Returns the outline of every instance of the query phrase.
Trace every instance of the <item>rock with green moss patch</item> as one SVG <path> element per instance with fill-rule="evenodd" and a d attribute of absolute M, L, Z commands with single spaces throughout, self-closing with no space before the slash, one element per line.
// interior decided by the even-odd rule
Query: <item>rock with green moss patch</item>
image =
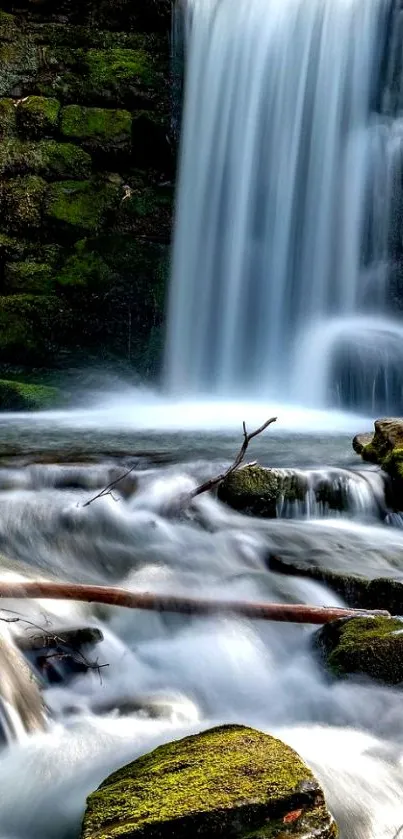
<path fill-rule="evenodd" d="M 16 110 L 17 114 L 17 123 L 19 131 L 24 138 L 30 138 L 35 139 L 45 137 L 50 137 L 57 131 L 60 108 L 60 102 L 56 99 L 37 96 L 29 96 L 19 103 Z"/>
<path fill-rule="evenodd" d="M 16 295 L 0 296 L 0 361 L 8 361 L 12 359 L 13 364 L 31 365 L 46 365 L 49 359 L 50 354 L 56 352 L 60 346 L 63 330 L 70 317 L 68 306 L 64 303 L 62 308 L 59 300 L 53 296 L 26 294 L 14 294 Z"/>
<path fill-rule="evenodd" d="M 93 108 L 76 105 L 71 105 L 62 109 L 61 118 L 61 133 L 68 139 L 80 140 L 85 146 L 96 150 L 117 151 L 129 153 L 131 148 L 131 130 L 132 120 L 131 115 L 128 111 L 122 110 L 99 108 Z"/>
<path fill-rule="evenodd" d="M 77 242 L 74 247 L 74 251 L 61 268 L 58 273 L 56 279 L 56 283 L 60 286 L 66 289 L 71 288 L 87 288 L 88 290 L 99 291 L 104 286 L 109 284 L 116 277 L 97 251 L 91 249 L 91 244 L 90 246 L 85 239 Z"/>
<path fill-rule="evenodd" d="M 366 616 L 334 621 L 324 626 L 315 634 L 314 642 L 327 670 L 335 677 L 363 676 L 387 685 L 397 685 L 403 683 L 403 621 L 397 618 L 378 616 Z"/>
<path fill-rule="evenodd" d="M 49 264 L 32 261 L 7 263 L 4 270 L 4 283 L 3 285 L 5 294 L 19 294 L 23 293 L 32 294 L 47 294 L 51 293 L 54 287 L 53 272 Z"/>
<path fill-rule="evenodd" d="M 33 175 L 25 177 L 17 177 L 7 181 L 0 181 L 0 210 L 4 226 L 11 232 L 37 229 L 41 227 L 42 221 L 43 204 L 47 185 L 42 178 Z"/>
<path fill-rule="evenodd" d="M 291 749 L 279 740 L 255 730 L 241 726 L 231 725 L 217 728 L 162 746 L 112 775 L 88 798 L 81 839 L 183 839 L 197 835 L 200 839 L 218 837 L 276 839 L 287 835 L 307 839 L 330 839 L 339 835 L 336 826 L 326 807 L 322 790 L 311 772 Z"/>
<path fill-rule="evenodd" d="M 85 56 L 86 76 L 84 82 L 86 88 L 94 99 L 107 100 L 121 104 L 127 104 L 131 105 L 140 99 L 149 97 L 153 90 L 164 83 L 164 79 L 158 71 L 158 66 L 151 52 L 141 48 L 135 49 L 126 49 L 117 47 L 106 50 L 92 49 L 87 51 Z"/>
<path fill-rule="evenodd" d="M 64 181 L 56 183 L 50 187 L 47 194 L 46 211 L 46 216 L 49 221 L 74 231 L 95 232 L 101 228 L 108 212 L 116 204 L 119 194 L 119 186 L 95 178 L 87 181 Z"/>
<path fill-rule="evenodd" d="M 14 15 L 8 13 L 0 9 L 0 41 L 12 42 L 15 41 L 19 34 L 19 26 L 16 19 Z"/>
<path fill-rule="evenodd" d="M 43 410 L 58 406 L 62 401 L 60 392 L 57 388 L 41 385 L 20 382 L 12 380 L 0 380 L 0 411 L 22 411 Z"/>
<path fill-rule="evenodd" d="M 10 176 L 20 175 L 29 173 L 41 175 L 50 180 L 71 178 L 84 180 L 90 178 L 92 167 L 92 161 L 90 156 L 85 150 L 70 143 L 60 143 L 54 140 L 45 140 L 37 142 L 26 142 L 14 139 L 9 139 L 0 144 L 0 174 Z"/>
<path fill-rule="evenodd" d="M 374 421 L 375 432 L 371 435 L 357 435 L 353 441 L 353 449 L 366 461 L 379 465 L 391 478 L 391 490 L 387 499 L 391 506 L 396 509 L 403 510 L 403 418 L 386 418 Z"/>
<path fill-rule="evenodd" d="M 16 110 L 14 102 L 12 99 L 4 99 L 0 99 L 0 142 L 7 138 L 14 136 L 16 131 Z"/>

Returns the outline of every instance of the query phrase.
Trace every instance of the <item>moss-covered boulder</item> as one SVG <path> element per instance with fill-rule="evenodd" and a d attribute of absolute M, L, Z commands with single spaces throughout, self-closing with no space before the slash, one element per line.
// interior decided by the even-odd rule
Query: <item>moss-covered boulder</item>
<path fill-rule="evenodd" d="M 61 118 L 61 134 L 68 139 L 79 140 L 92 151 L 123 152 L 130 153 L 132 120 L 131 115 L 128 111 L 124 110 L 85 107 L 77 105 L 71 105 L 62 109 Z"/>
<path fill-rule="evenodd" d="M 92 166 L 91 156 L 84 150 L 70 143 L 60 143 L 54 140 L 48 140 L 37 142 L 24 142 L 14 139 L 6 139 L 0 145 L 0 176 L 4 175 L 11 176 L 27 174 L 38 174 L 50 180 L 61 180 L 70 178 L 79 179 L 87 179 L 91 176 Z"/>
<path fill-rule="evenodd" d="M 403 510 L 403 418 L 386 418 L 374 421 L 375 432 L 371 435 L 357 435 L 353 441 L 353 448 L 366 461 L 379 465 L 391 477 L 391 491 L 388 497 L 389 502 L 395 509 Z"/>
<path fill-rule="evenodd" d="M 23 177 L 17 177 L 10 180 L 0 180 L 0 210 L 3 219 L 3 223 L 7 230 L 14 233 L 16 231 L 23 232 L 36 230 L 41 227 L 44 201 L 47 184 L 41 177 L 34 175 Z"/>
<path fill-rule="evenodd" d="M 17 121 L 18 128 L 24 137 L 33 139 L 53 136 L 58 128 L 60 107 L 60 103 L 57 99 L 35 96 L 29 96 L 18 102 L 16 109 Z"/>
<path fill-rule="evenodd" d="M 16 132 L 16 110 L 14 100 L 10 99 L 0 99 L 0 141 L 11 136 L 14 136 Z"/>
<path fill-rule="evenodd" d="M 4 292 L 7 294 L 19 294 L 23 293 L 36 294 L 49 294 L 52 290 L 54 285 L 52 268 L 46 263 L 40 263 L 31 261 L 10 263 L 5 266 L 4 273 Z"/>
<path fill-rule="evenodd" d="M 79 231 L 96 233 L 102 226 L 109 211 L 119 199 L 120 186 L 95 178 L 88 181 L 61 181 L 48 188 L 45 213 L 50 223 L 62 225 L 64 229 L 70 229 L 72 235 Z"/>
<path fill-rule="evenodd" d="M 81 839 L 147 839 L 187 839 L 192 836 L 208 839 L 215 837 L 269 839 L 292 836 L 302 839 L 329 839 L 338 835 L 336 826 L 326 807 L 322 790 L 311 772 L 291 749 L 279 740 L 250 728 L 234 725 L 220 727 L 163 746 L 113 774 L 88 798 Z"/>
<path fill-rule="evenodd" d="M 367 616 L 348 619 L 339 619 L 324 626 L 315 635 L 315 645 L 327 670 L 335 677 L 364 676 L 387 685 L 397 685 L 403 683 L 403 620 L 397 618 L 378 616 Z"/>
<path fill-rule="evenodd" d="M 26 411 L 43 410 L 58 406 L 62 403 L 62 396 L 60 391 L 56 388 L 42 385 L 27 383 L 11 380 L 0 380 L 0 411 Z"/>

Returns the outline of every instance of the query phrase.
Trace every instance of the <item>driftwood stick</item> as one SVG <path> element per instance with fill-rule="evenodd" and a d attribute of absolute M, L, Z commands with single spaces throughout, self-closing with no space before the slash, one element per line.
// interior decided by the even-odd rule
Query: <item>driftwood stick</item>
<path fill-rule="evenodd" d="M 131 592 L 124 589 L 91 585 L 42 581 L 16 582 L 8 582 L 0 581 L 0 600 L 5 598 L 58 599 L 99 603 L 115 606 L 152 611 L 177 613 L 193 615 L 235 615 L 243 618 L 311 624 L 323 624 L 339 618 L 369 615 L 389 615 L 388 611 L 371 611 L 303 605 L 276 604 L 260 602 L 224 601 L 190 597 Z"/>
<path fill-rule="evenodd" d="M 233 463 L 225 472 L 206 481 L 190 493 L 190 498 L 194 498 L 203 493 L 211 490 L 224 480 L 232 473 L 237 470 L 243 461 L 250 442 L 255 437 L 259 435 L 267 429 L 272 423 L 276 422 L 277 417 L 272 417 L 256 430 L 248 434 L 245 422 L 243 422 L 243 443 Z"/>

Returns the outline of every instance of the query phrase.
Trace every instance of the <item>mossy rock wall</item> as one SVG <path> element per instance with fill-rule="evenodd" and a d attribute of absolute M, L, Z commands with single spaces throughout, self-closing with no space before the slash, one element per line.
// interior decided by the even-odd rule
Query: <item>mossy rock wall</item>
<path fill-rule="evenodd" d="M 90 359 L 125 359 L 143 375 L 155 375 L 159 367 L 164 303 L 168 268 L 174 170 L 174 145 L 171 140 L 170 63 L 170 2 L 164 0 L 21 0 L 0 0 L 0 365 L 41 366 L 50 367 L 88 363 Z"/>

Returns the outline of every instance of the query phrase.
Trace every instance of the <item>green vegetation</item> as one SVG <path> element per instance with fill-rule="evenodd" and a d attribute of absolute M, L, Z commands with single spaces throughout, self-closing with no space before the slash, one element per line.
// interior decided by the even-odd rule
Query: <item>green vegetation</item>
<path fill-rule="evenodd" d="M 0 141 L 4 140 L 4 139 L 14 135 L 16 130 L 16 109 L 12 99 L 0 99 Z"/>
<path fill-rule="evenodd" d="M 53 135 L 58 127 L 60 104 L 57 99 L 37 96 L 30 96 L 19 103 L 17 109 L 17 119 L 19 131 L 27 138 L 39 138 Z"/>
<path fill-rule="evenodd" d="M 340 677 L 355 675 L 365 676 L 384 684 L 395 685 L 403 682 L 403 621 L 395 618 L 369 616 L 336 621 L 324 626 L 316 636 L 316 644 L 321 652 L 326 668 L 334 675 Z"/>
<path fill-rule="evenodd" d="M 98 108 L 92 108 L 74 105 L 63 108 L 61 116 L 61 132 L 65 137 L 87 141 L 91 145 L 97 147 L 115 147 L 119 148 L 126 147 L 129 151 L 131 143 L 131 128 L 132 120 L 129 111 Z"/>
<path fill-rule="evenodd" d="M 94 91 L 101 91 L 106 89 L 124 96 L 124 88 L 134 85 L 155 86 L 157 82 L 156 72 L 151 54 L 143 49 L 132 49 L 112 48 L 108 50 L 89 49 L 85 56 L 88 75 L 87 84 Z"/>
<path fill-rule="evenodd" d="M 13 139 L 9 139 L 0 144 L 0 175 L 19 175 L 27 173 L 38 174 L 50 179 L 63 179 L 71 177 L 87 179 L 91 174 L 92 164 L 90 155 L 82 149 L 70 143 L 59 143 L 54 140 L 47 140 L 36 142 L 25 142 Z"/>
<path fill-rule="evenodd" d="M 41 385 L 30 384 L 9 380 L 0 380 L 0 411 L 24 411 L 45 410 L 60 405 L 62 401 L 61 397 L 61 393 L 57 388 Z"/>
<path fill-rule="evenodd" d="M 337 830 L 326 809 L 322 791 L 310 771 L 290 748 L 280 741 L 253 729 L 233 725 L 224 726 L 162 746 L 110 776 L 88 799 L 82 834 L 83 839 L 131 839 L 145 837 L 164 839 L 184 839 L 196 835 L 201 839 L 218 836 L 279 838 L 285 834 L 306 839 L 315 839 L 319 827 L 321 839 L 337 837 Z M 304 810 L 300 817 L 285 827 L 284 816 L 298 808 Z"/>
<path fill-rule="evenodd" d="M 12 232 L 41 228 L 44 197 L 47 186 L 45 181 L 39 177 L 34 176 L 18 177 L 8 181 L 0 181 L 0 209 L 6 228 Z"/>
<path fill-rule="evenodd" d="M 79 230 L 94 232 L 98 230 L 104 222 L 106 213 L 111 209 L 116 202 L 118 195 L 118 188 L 112 184 L 93 179 L 86 181 L 65 181 L 56 183 L 49 188 L 47 195 L 46 215 L 49 220 Z"/>
<path fill-rule="evenodd" d="M 52 269 L 48 264 L 31 261 L 9 263 L 6 267 L 4 281 L 4 291 L 9 294 L 17 293 L 40 294 L 48 294 L 52 292 L 54 286 Z"/>

